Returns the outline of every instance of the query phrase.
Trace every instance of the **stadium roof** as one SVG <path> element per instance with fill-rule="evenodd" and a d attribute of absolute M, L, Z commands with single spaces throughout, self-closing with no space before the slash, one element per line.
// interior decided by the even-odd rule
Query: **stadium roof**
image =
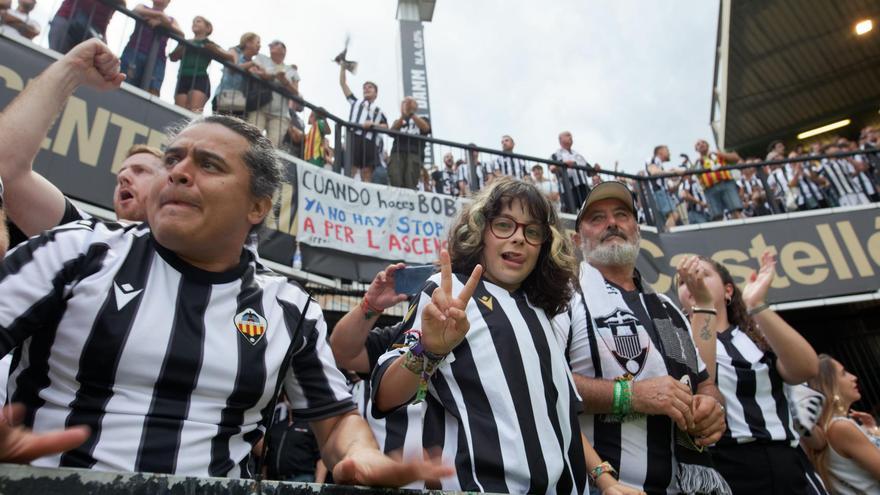
<path fill-rule="evenodd" d="M 874 0 L 721 0 L 711 122 L 718 146 L 731 149 L 763 145 L 772 139 L 789 137 L 795 133 L 857 114 L 876 113 L 880 105 L 880 3 Z M 857 21 L 872 18 L 875 28 L 865 35 L 857 36 L 854 27 Z"/>

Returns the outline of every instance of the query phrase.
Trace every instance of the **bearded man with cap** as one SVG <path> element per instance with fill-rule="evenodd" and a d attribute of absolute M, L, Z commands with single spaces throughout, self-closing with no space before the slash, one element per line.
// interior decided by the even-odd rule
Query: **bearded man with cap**
<path fill-rule="evenodd" d="M 635 268 L 639 251 L 640 235 L 632 195 L 621 182 L 603 182 L 591 190 L 578 214 L 576 224 L 585 261 L 581 264 L 578 289 L 570 304 L 570 310 L 554 319 L 568 344 L 568 357 L 579 393 L 584 400 L 585 412 L 580 417 L 582 431 L 599 454 L 617 473 L 621 482 L 651 493 L 730 493 L 726 483 L 711 466 L 711 459 L 704 447 L 718 440 L 725 429 L 724 412 L 720 395 L 697 350 L 691 327 L 702 329 L 712 316 L 701 312 L 690 322 L 666 296 L 652 292 Z M 709 292 L 695 287 L 705 308 L 713 308 Z"/>

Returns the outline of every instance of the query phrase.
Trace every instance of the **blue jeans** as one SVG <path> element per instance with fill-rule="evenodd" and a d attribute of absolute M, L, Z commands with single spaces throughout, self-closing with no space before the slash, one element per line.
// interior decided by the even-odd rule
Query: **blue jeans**
<path fill-rule="evenodd" d="M 144 88 L 143 83 L 146 76 L 145 71 L 149 54 L 137 51 L 128 45 L 124 50 L 121 59 L 120 71 L 126 74 L 126 82 L 143 89 L 159 91 L 162 85 L 164 78 L 166 61 L 165 56 L 161 54 L 157 56 L 148 86 Z"/>
<path fill-rule="evenodd" d="M 663 222 L 666 218 L 673 210 L 675 205 L 668 191 L 664 190 L 655 190 L 657 191 L 652 191 L 659 214 Z"/>
<path fill-rule="evenodd" d="M 709 221 L 708 216 L 704 212 L 693 210 L 688 210 L 688 218 L 689 224 L 696 224 L 705 223 Z"/>
<path fill-rule="evenodd" d="M 737 211 L 741 211 L 743 207 L 735 181 L 731 180 L 720 182 L 705 190 L 705 194 L 710 208 L 710 217 L 714 220 L 720 219 L 723 215 L 725 210 L 732 212 Z"/>

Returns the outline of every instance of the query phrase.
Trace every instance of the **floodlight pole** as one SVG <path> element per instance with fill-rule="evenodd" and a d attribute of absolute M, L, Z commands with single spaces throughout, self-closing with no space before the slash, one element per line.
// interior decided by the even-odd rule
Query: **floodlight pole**
<path fill-rule="evenodd" d="M 400 27 L 401 59 L 401 72 L 403 83 L 403 96 L 412 96 L 418 103 L 417 115 L 430 121 L 430 107 L 425 54 L 425 45 L 423 31 L 423 22 L 428 22 L 432 20 L 436 0 L 398 0 L 397 17 Z M 433 146 L 426 143 L 425 150 L 424 165 L 429 166 L 434 163 L 433 152 Z"/>

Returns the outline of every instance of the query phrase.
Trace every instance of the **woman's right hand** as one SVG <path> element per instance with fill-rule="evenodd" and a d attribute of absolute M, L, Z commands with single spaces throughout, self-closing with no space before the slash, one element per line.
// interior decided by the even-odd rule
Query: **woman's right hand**
<path fill-rule="evenodd" d="M 482 274 L 482 265 L 476 265 L 469 279 L 458 296 L 452 297 L 452 278 L 450 257 L 447 251 L 443 250 L 440 255 L 441 275 L 441 283 L 432 294 L 431 302 L 424 307 L 422 314 L 422 329 L 421 342 L 426 350 L 434 354 L 443 355 L 447 354 L 457 346 L 465 337 L 469 329 L 469 323 L 467 319 L 466 310 L 467 305 L 474 292 Z"/>
<path fill-rule="evenodd" d="M 758 272 L 752 275 L 752 278 L 747 285 L 743 288 L 742 297 L 747 309 L 751 310 L 765 303 L 767 293 L 775 276 L 776 257 L 770 251 L 765 251 L 762 255 Z"/>

